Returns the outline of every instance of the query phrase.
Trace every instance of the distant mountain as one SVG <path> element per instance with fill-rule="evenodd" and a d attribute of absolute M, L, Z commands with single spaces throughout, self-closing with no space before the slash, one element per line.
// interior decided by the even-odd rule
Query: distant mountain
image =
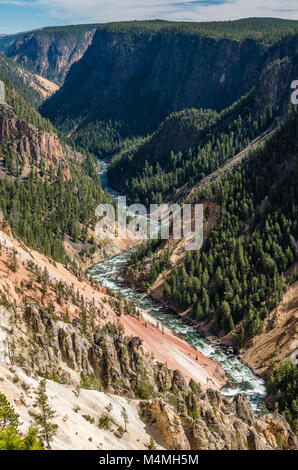
<path fill-rule="evenodd" d="M 80 59 L 88 47 L 92 40 L 96 25 L 79 25 L 75 26 L 55 27 L 44 28 L 28 32 L 21 33 L 0 37 L 0 51 L 21 65 L 38 74 L 46 78 L 59 84 L 62 83 L 69 68 L 74 62 Z"/>

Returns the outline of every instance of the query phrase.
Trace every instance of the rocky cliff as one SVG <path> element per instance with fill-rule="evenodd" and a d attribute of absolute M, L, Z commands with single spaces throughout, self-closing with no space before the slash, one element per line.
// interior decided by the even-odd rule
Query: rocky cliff
<path fill-rule="evenodd" d="M 219 394 L 209 390 L 204 396 L 199 398 L 195 397 L 197 414 L 196 418 L 191 417 L 187 411 L 187 407 L 182 405 L 180 412 L 175 413 L 171 407 L 158 399 L 148 402 L 140 402 L 142 417 L 148 425 L 150 430 L 154 431 L 158 437 L 159 442 L 163 442 L 167 449 L 182 450 L 186 449 L 195 450 L 249 450 L 296 449 L 297 441 L 295 436 L 285 419 L 279 415 L 268 414 L 261 418 L 256 418 L 253 414 L 250 406 L 243 395 L 238 395 L 231 403 Z"/>
<path fill-rule="evenodd" d="M 91 388 L 120 394 L 129 398 L 152 398 L 161 392 L 170 394 L 174 387 L 185 392 L 190 390 L 179 370 L 173 371 L 169 370 L 165 364 L 155 362 L 151 355 L 143 351 L 141 338 L 124 336 L 120 323 L 116 324 L 109 323 L 95 330 L 94 334 L 82 332 L 80 318 L 72 324 L 54 318 L 46 309 L 39 308 L 35 305 L 27 304 L 25 308 L 20 308 L 12 314 L 1 306 L 1 336 L 5 338 L 2 345 L 7 359 L 13 365 L 20 365 L 30 373 L 35 373 L 39 375 L 54 379 L 61 383 L 76 385 L 89 382 Z M 14 317 L 17 322 L 10 322 Z"/>
<path fill-rule="evenodd" d="M 264 48 L 253 40 L 237 41 L 223 39 L 218 41 L 211 38 L 202 38 L 196 35 L 170 34 L 131 34 L 100 30 L 95 33 L 92 44 L 80 62 L 73 66 L 68 75 L 64 86 L 57 96 L 45 105 L 44 112 L 52 117 L 59 116 L 63 112 L 76 119 L 82 112 L 87 118 L 123 123 L 122 132 L 127 135 L 143 135 L 154 130 L 164 118 L 172 112 L 186 108 L 202 107 L 220 110 L 226 107 L 246 93 L 255 85 L 262 66 Z"/>
<path fill-rule="evenodd" d="M 39 75 L 57 83 L 62 83 L 71 65 L 80 59 L 90 44 L 96 27 L 95 25 L 82 25 L 84 26 L 69 27 L 45 28 L 26 33 L 18 34 L 4 37 L 0 42 L 0 49 L 9 57 L 21 65 L 32 70 Z"/>
<path fill-rule="evenodd" d="M 0 141 L 5 148 L 9 149 L 13 153 L 17 160 L 22 166 L 22 171 L 20 176 L 24 177 L 28 175 L 32 166 L 40 170 L 42 164 L 45 168 L 54 167 L 56 172 L 59 168 L 69 178 L 70 172 L 69 163 L 56 134 L 52 132 L 46 132 L 29 123 L 24 120 L 18 119 L 16 115 L 8 108 L 3 108 L 0 114 Z"/>

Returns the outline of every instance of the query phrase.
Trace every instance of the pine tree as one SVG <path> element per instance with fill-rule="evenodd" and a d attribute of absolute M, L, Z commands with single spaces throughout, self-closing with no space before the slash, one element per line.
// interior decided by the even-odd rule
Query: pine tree
<path fill-rule="evenodd" d="M 9 260 L 9 264 L 10 268 L 13 272 L 17 272 L 17 271 L 19 267 L 16 256 L 17 252 L 14 248 L 10 256 Z"/>
<path fill-rule="evenodd" d="M 36 396 L 34 407 L 39 409 L 39 413 L 32 412 L 31 414 L 39 428 L 39 436 L 42 440 L 46 442 L 48 450 L 50 450 L 51 446 L 50 444 L 54 437 L 58 429 L 58 425 L 53 423 L 52 422 L 56 415 L 54 410 L 50 406 L 48 401 L 48 397 L 46 393 L 46 380 L 44 379 L 40 381 L 38 388 L 35 392 Z"/>
<path fill-rule="evenodd" d="M 38 429 L 30 426 L 25 436 L 21 436 L 18 429 L 20 425 L 19 416 L 15 411 L 13 407 L 9 402 L 4 394 L 0 393 L 0 450 L 42 450 L 43 448 L 42 444 L 37 438 Z"/>
<path fill-rule="evenodd" d="M 10 426 L 14 428 L 17 428 L 19 424 L 19 416 L 15 411 L 13 407 L 12 407 L 4 394 L 0 393 L 0 428 L 2 431 L 8 426 Z"/>
<path fill-rule="evenodd" d="M 125 408 L 123 407 L 122 406 L 121 415 L 124 421 L 125 425 L 125 430 L 127 433 L 127 425 L 129 421 L 128 416 L 128 414 Z"/>

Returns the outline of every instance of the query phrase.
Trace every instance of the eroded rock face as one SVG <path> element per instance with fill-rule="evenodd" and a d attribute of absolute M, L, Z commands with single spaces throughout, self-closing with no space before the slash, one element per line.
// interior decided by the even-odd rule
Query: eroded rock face
<path fill-rule="evenodd" d="M 253 416 L 251 406 L 246 400 L 244 395 L 238 395 L 231 403 L 218 393 L 208 389 L 206 395 L 197 397 L 197 415 L 194 419 L 185 412 L 174 412 L 172 408 L 159 399 L 141 402 L 140 405 L 142 418 L 148 425 L 157 442 L 171 450 L 187 449 L 198 450 L 248 450 L 297 449 L 298 444 L 297 439 L 287 422 L 282 416 L 274 414 L 268 414 L 258 419 Z"/>
<path fill-rule="evenodd" d="M 90 44 L 95 31 L 95 27 L 91 25 L 85 25 L 84 30 L 73 32 L 73 33 L 66 28 L 61 28 L 60 32 L 52 28 L 16 35 L 14 40 L 12 39 L 11 44 L 6 48 L 5 52 L 7 56 L 12 58 L 21 65 L 33 68 L 36 73 L 44 77 L 57 83 L 61 83 L 64 79 L 70 66 L 81 58 Z"/>
<path fill-rule="evenodd" d="M 141 402 L 142 417 L 149 426 L 156 438 L 157 442 L 161 440 L 167 449 L 176 450 L 191 450 L 190 444 L 186 436 L 180 417 L 175 413 L 171 407 L 160 400 L 157 399 L 150 402 Z"/>
<path fill-rule="evenodd" d="M 13 153 L 23 160 L 24 163 L 23 176 L 27 176 L 31 164 L 39 168 L 42 160 L 46 168 L 52 165 L 55 169 L 60 168 L 65 174 L 69 174 L 69 165 L 64 155 L 62 147 L 56 134 L 42 131 L 24 121 L 17 118 L 10 113 L 2 113 L 0 116 L 0 142 L 2 141 L 13 149 Z"/>
<path fill-rule="evenodd" d="M 242 449 L 254 450 L 277 449 L 298 449 L 298 441 L 283 417 L 276 414 L 268 414 L 261 418 L 256 417 L 244 395 L 237 395 L 232 403 L 217 391 L 210 390 L 203 394 L 199 386 L 192 379 L 188 385 L 179 372 L 170 370 L 165 364 L 159 363 L 151 356 L 143 351 L 141 338 L 123 336 L 120 326 L 110 323 L 93 333 L 84 333 L 78 321 L 74 324 L 65 323 L 56 319 L 47 311 L 32 304 L 23 309 L 19 308 L 11 315 L 4 307 L 0 307 L 0 351 L 6 348 L 6 360 L 11 365 L 21 366 L 29 376 L 34 373 L 65 384 L 85 386 L 88 381 L 87 387 L 118 394 L 131 399 L 139 399 L 140 417 L 148 426 L 148 431 L 162 447 L 173 450 Z"/>
<path fill-rule="evenodd" d="M 113 324 L 109 324 L 93 333 L 83 333 L 79 322 L 71 324 L 55 319 L 47 310 L 43 310 L 32 304 L 23 309 L 19 309 L 18 321 L 13 323 L 13 327 L 9 334 L 8 341 L 14 344 L 14 362 L 19 365 L 19 357 L 22 357 L 21 365 L 42 376 L 55 377 L 59 382 L 78 385 L 83 377 L 92 377 L 96 383 L 100 384 L 100 388 L 132 398 L 151 398 L 160 392 L 166 393 L 175 388 L 180 395 L 190 393 L 191 389 L 187 384 L 180 372 L 169 370 L 165 364 L 158 363 L 147 353 L 143 351 L 141 338 L 123 336 L 118 326 Z"/>

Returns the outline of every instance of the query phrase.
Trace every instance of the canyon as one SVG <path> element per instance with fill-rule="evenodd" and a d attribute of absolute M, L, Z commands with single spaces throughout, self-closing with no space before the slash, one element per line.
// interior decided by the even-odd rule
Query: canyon
<path fill-rule="evenodd" d="M 0 60 L 0 70 L 8 90 L 8 103 L 0 108 L 0 203 L 0 390 L 15 407 L 23 422 L 21 430 L 25 434 L 32 420 L 33 397 L 42 376 L 59 426 L 52 448 L 60 449 L 289 450 L 298 448 L 294 421 L 272 394 L 263 404 L 266 396 L 265 380 L 269 382 L 284 361 L 295 366 L 297 345 L 296 195 L 294 183 L 297 168 L 296 113 L 288 107 L 290 84 L 297 71 L 297 34 L 293 24 L 284 25 L 283 33 L 275 37 L 277 25 L 255 20 L 244 20 L 242 34 L 230 30 L 233 24 L 215 25 L 211 33 L 207 24 L 179 25 L 155 22 L 47 28 L 0 38 L 0 51 L 9 56 Z M 167 201 L 204 203 L 204 242 L 202 254 L 185 255 L 181 242 L 165 241 L 156 248 L 137 247 L 128 240 L 99 239 L 95 232 L 95 207 L 100 202 L 113 202 L 119 190 L 127 192 L 132 202 L 164 197 Z M 211 251 L 219 245 L 218 232 L 226 244 L 213 257 Z M 138 249 L 145 250 L 136 264 L 131 261 Z M 36 199 L 22 213 L 22 207 L 34 193 Z M 168 264 L 163 267 L 163 256 L 168 251 Z M 128 423 L 123 421 L 123 407 L 128 414 Z M 257 273 L 251 280 L 248 266 Z M 218 155 L 218 160 L 208 160 L 209 155 Z M 267 240 L 258 235 L 266 230 Z M 182 279 L 178 292 L 173 287 Z M 218 281 L 217 294 L 211 291 Z M 285 190 L 277 196 L 283 183 Z"/>

